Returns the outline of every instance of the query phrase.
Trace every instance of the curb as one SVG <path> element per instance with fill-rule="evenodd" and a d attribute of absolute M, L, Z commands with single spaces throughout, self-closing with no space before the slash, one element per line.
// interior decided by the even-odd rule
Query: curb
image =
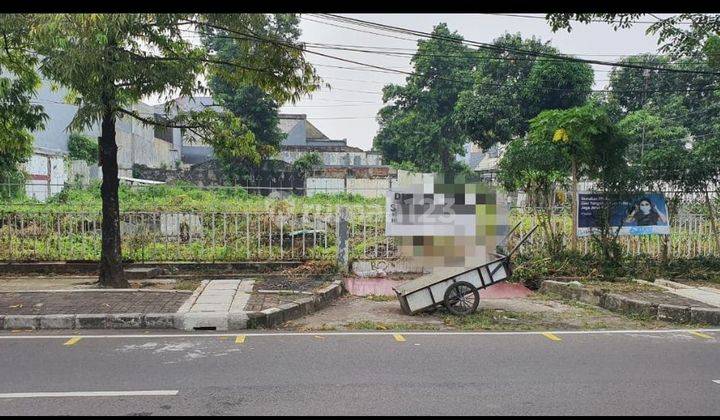
<path fill-rule="evenodd" d="M 119 313 L 85 314 L 14 315 L 0 315 L 0 330 L 41 329 L 184 329 L 184 319 L 190 308 L 209 281 L 205 280 L 201 284 L 178 310 L 172 313 Z M 315 294 L 278 307 L 254 312 L 230 312 L 218 315 L 224 317 L 227 331 L 257 328 L 272 328 L 286 321 L 298 318 L 316 311 L 327 306 L 331 302 L 343 294 L 342 279 L 334 281 L 330 285 L 321 289 Z"/>
<path fill-rule="evenodd" d="M 332 282 L 332 284 L 320 290 L 313 296 L 297 300 L 296 302 L 284 304 L 278 307 L 266 309 L 262 311 L 255 311 L 247 312 L 247 329 L 264 328 L 272 328 L 284 322 L 304 316 L 315 312 L 329 305 L 329 303 L 342 295 L 343 291 L 342 280 L 340 279 Z"/>
<path fill-rule="evenodd" d="M 543 280 L 539 292 L 548 292 L 557 294 L 566 299 L 577 300 L 598 306 L 611 311 L 629 315 L 638 315 L 649 318 L 685 324 L 692 323 L 706 324 L 720 326 L 720 308 L 711 308 L 653 303 L 642 300 L 629 298 L 615 293 L 605 292 L 598 290 L 590 290 L 577 283 L 568 283 L 550 280 Z"/>
<path fill-rule="evenodd" d="M 150 313 L 146 314 L 136 313 L 117 313 L 107 314 L 61 314 L 39 315 L 0 315 L 0 329 L 10 330 L 23 329 L 37 330 L 42 329 L 171 329 L 175 327 L 175 313 Z"/>

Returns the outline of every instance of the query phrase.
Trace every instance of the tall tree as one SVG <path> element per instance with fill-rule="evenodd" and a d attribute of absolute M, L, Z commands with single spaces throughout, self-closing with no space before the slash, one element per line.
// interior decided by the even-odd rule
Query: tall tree
<path fill-rule="evenodd" d="M 477 66 L 473 74 L 474 82 L 472 87 L 461 93 L 456 110 L 456 120 L 471 140 L 485 149 L 498 142 L 505 143 L 513 138 L 525 136 L 529 127 L 529 120 L 545 109 L 564 109 L 581 105 L 587 100 L 593 81 L 593 72 L 589 65 L 554 59 L 538 58 L 525 52 L 519 53 L 512 50 L 520 50 L 535 53 L 559 53 L 556 49 L 536 38 L 523 39 L 520 34 L 506 34 L 492 42 L 495 46 L 509 49 L 489 50 L 480 50 Z"/>
<path fill-rule="evenodd" d="M 261 159 L 265 159 L 277 153 L 284 136 L 279 127 L 278 103 L 272 96 L 257 85 L 230 83 L 220 74 L 212 74 L 209 80 L 209 87 L 216 102 L 242 120 L 254 136 Z M 215 52 L 218 60 L 236 62 L 244 60 L 254 51 L 234 41 L 232 32 L 217 31 L 201 38 L 205 46 Z M 278 38 L 297 43 L 300 35 L 298 15 L 290 14 L 276 14 L 268 19 L 268 24 L 260 29 L 259 35 L 270 38 Z M 235 159 L 222 162 L 226 176 L 233 182 L 248 182 L 250 174 L 249 166 L 254 164 L 246 159 Z"/>
<path fill-rule="evenodd" d="M 618 122 L 618 128 L 628 140 L 628 159 L 632 162 L 640 162 L 645 153 L 653 150 L 670 146 L 684 146 L 689 136 L 689 131 L 670 116 L 666 118 L 658 109 L 644 108 L 628 114 Z"/>
<path fill-rule="evenodd" d="M 460 92 L 471 83 L 470 72 L 475 62 L 474 57 L 469 48 L 462 44 L 463 37 L 455 31 L 451 32 L 445 23 L 439 23 L 433 30 L 434 39 L 418 40 L 418 50 L 411 60 L 414 69 L 413 74 L 407 77 L 405 86 L 388 85 L 383 88 L 383 102 L 389 103 L 379 111 L 378 118 L 380 129 L 373 142 L 373 148 L 380 151 L 387 162 L 403 163 L 410 162 L 423 171 L 441 171 L 448 173 L 456 171 L 455 154 L 464 153 L 463 146 L 466 142 L 466 137 L 455 123 L 455 108 Z"/>
<path fill-rule="evenodd" d="M 33 139 L 31 132 L 42 128 L 47 117 L 41 105 L 33 103 L 34 93 L 41 83 L 34 69 L 36 59 L 23 53 L 25 46 L 22 38 L 27 34 L 27 28 L 23 27 L 23 20 L 13 15 L 0 15 L 0 186 L 0 198 L 12 195 L 21 190 L 24 178 L 18 169 L 18 165 L 27 161 L 33 153 Z"/>
<path fill-rule="evenodd" d="M 40 71 L 48 78 L 70 88 L 79 107 L 70 128 L 81 129 L 100 122 L 101 134 L 99 143 L 103 176 L 101 191 L 103 201 L 102 244 L 100 267 L 100 285 L 126 288 L 121 256 L 119 222 L 118 173 L 115 121 L 121 116 L 129 116 L 145 123 L 181 127 L 213 146 L 214 150 L 232 157 L 252 156 L 257 161 L 258 153 L 254 136 L 240 120 L 231 115 L 220 114 L 207 110 L 198 113 L 182 114 L 170 121 L 158 123 L 150 116 L 141 115 L 132 110 L 132 104 L 149 95 L 168 93 L 191 96 L 206 89 L 199 81 L 199 76 L 210 73 L 219 74 L 231 84 L 256 84 L 280 100 L 294 99 L 317 86 L 318 79 L 312 67 L 304 58 L 302 49 L 287 39 L 267 39 L 259 34 L 268 25 L 271 17 L 263 14 L 45 14 L 24 16 L 24 27 L 29 29 L 24 37 L 29 49 L 40 56 Z M 191 36 L 198 33 L 211 35 L 220 31 L 230 33 L 233 41 L 254 52 L 238 61 L 219 60 L 213 52 L 193 42 Z"/>
<path fill-rule="evenodd" d="M 571 238 L 572 249 L 575 250 L 577 245 L 577 189 L 578 181 L 583 175 L 591 179 L 601 177 L 603 171 L 611 167 L 613 162 L 623 162 L 627 143 L 605 108 L 594 103 L 589 103 L 585 105 L 565 110 L 551 110 L 543 111 L 530 121 L 529 138 L 533 141 L 544 142 L 551 141 L 561 144 L 570 159 L 570 170 L 572 181 L 572 207 L 573 229 Z"/>
<path fill-rule="evenodd" d="M 720 63 L 717 59 L 720 52 L 720 14 L 698 13 L 684 13 L 661 19 L 653 16 L 656 21 L 651 23 L 646 30 L 647 35 L 657 35 L 660 52 L 669 54 L 674 57 L 705 56 L 711 59 L 717 70 Z M 631 27 L 646 15 L 642 13 L 550 13 L 545 16 L 553 31 L 564 29 L 571 32 L 573 20 L 585 24 L 593 22 L 605 22 L 611 25 L 614 30 Z"/>
<path fill-rule="evenodd" d="M 623 115 L 645 108 L 651 107 L 656 109 L 667 118 L 671 118 L 688 128 L 693 135 L 706 135 L 718 122 L 720 107 L 720 96 L 717 90 L 718 77 L 706 74 L 680 73 L 651 69 L 619 67 L 614 67 L 610 75 L 608 102 L 618 105 Z M 679 69 L 710 71 L 711 69 L 706 61 L 690 58 L 685 58 L 672 61 L 669 57 L 649 54 L 642 54 L 624 58 L 619 63 L 646 66 L 663 67 Z"/>

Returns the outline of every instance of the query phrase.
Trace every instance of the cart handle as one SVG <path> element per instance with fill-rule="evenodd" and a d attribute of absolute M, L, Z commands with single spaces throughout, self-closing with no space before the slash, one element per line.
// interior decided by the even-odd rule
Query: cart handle
<path fill-rule="evenodd" d="M 509 259 L 529 237 L 533 232 L 537 229 L 538 225 L 534 225 L 532 229 L 521 238 L 518 244 L 508 253 L 507 258 Z"/>

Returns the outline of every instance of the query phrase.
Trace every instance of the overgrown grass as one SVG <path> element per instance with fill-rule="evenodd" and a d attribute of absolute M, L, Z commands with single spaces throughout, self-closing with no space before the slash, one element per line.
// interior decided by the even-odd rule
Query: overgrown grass
<path fill-rule="evenodd" d="M 430 324 L 419 324 L 397 323 L 388 323 L 364 320 L 365 321 L 358 321 L 345 324 L 344 327 L 351 330 L 365 330 L 396 331 L 419 330 L 438 330 L 440 329 L 438 325 Z"/>
<path fill-rule="evenodd" d="M 397 296 L 374 295 L 368 295 L 364 297 L 370 301 L 379 302 L 393 301 L 397 300 Z"/>
<path fill-rule="evenodd" d="M 593 283 L 600 287 L 604 285 L 609 286 L 608 282 L 616 282 L 627 283 L 629 288 L 643 288 L 637 282 L 628 283 L 632 278 L 653 281 L 657 278 L 662 278 L 680 281 L 686 280 L 712 282 L 720 285 L 720 257 L 676 258 L 671 260 L 665 265 L 656 259 L 647 256 L 627 257 L 623 260 L 622 265 L 611 270 L 604 266 L 602 261 L 592 254 L 585 254 L 566 252 L 554 258 L 522 255 L 515 259 L 514 269 L 512 277 L 513 281 L 522 282 L 531 288 L 538 289 L 541 279 L 553 277 L 579 277 L 581 282 Z"/>
<path fill-rule="evenodd" d="M 170 185 L 131 186 L 121 185 L 119 191 L 120 211 L 140 211 L 145 212 L 162 211 L 185 212 L 189 211 L 210 212 L 281 212 L 285 211 L 300 212 L 334 212 L 338 206 L 368 206 L 383 210 L 384 198 L 365 198 L 358 194 L 349 194 L 345 193 L 331 194 L 320 193 L 309 197 L 303 196 L 292 196 L 282 200 L 249 193 L 241 187 L 224 187 L 205 189 L 186 183 L 178 183 Z M 3 209 L 12 212 L 99 212 L 102 207 L 99 182 L 86 187 L 68 187 L 42 204 L 31 198 L 16 198 L 3 203 Z"/>

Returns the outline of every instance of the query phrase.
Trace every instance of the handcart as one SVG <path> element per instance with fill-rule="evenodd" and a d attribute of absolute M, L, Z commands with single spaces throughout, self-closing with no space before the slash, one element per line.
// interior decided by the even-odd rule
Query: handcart
<path fill-rule="evenodd" d="M 403 312 L 410 315 L 423 311 L 436 309 L 443 305 L 454 315 L 467 315 L 472 313 L 477 309 L 479 302 L 479 290 L 508 279 L 512 273 L 510 258 L 536 229 L 537 225 L 525 234 L 514 248 L 506 255 L 498 253 L 491 253 L 496 259 L 471 269 L 461 268 L 436 270 L 432 273 L 415 279 L 393 288 L 400 302 Z M 519 225 L 518 223 L 506 237 L 506 239 Z"/>

